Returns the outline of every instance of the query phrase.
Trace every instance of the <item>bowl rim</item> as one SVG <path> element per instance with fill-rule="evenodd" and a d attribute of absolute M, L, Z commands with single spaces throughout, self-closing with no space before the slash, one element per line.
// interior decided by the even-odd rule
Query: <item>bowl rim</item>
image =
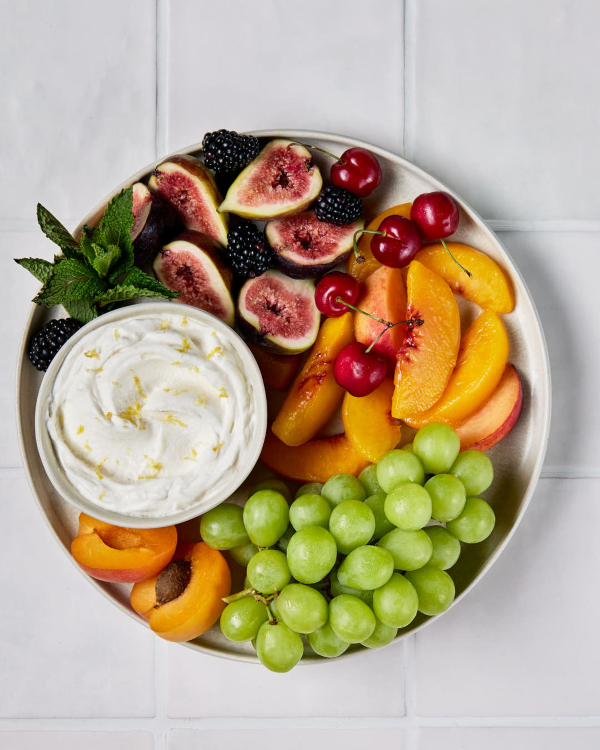
<path fill-rule="evenodd" d="M 82 512 L 107 523 L 128 528 L 159 528 L 185 522 L 202 514 L 224 501 L 236 491 L 249 475 L 259 458 L 266 435 L 267 425 L 267 403 L 264 383 L 257 363 L 246 343 L 235 330 L 215 316 L 197 308 L 171 301 L 143 302 L 125 306 L 99 316 L 79 329 L 58 352 L 44 376 L 37 397 L 35 412 L 35 430 L 36 444 L 45 472 L 58 495 Z M 206 503 L 200 502 L 173 513 L 157 517 L 123 513 L 100 506 L 87 499 L 73 486 L 56 456 L 46 423 L 48 404 L 56 378 L 67 356 L 74 347 L 93 332 L 115 323 L 147 316 L 166 316 L 176 314 L 213 327 L 232 344 L 241 358 L 248 385 L 253 391 L 257 422 L 252 441 L 243 445 L 242 460 L 237 467 L 222 473 Z"/>

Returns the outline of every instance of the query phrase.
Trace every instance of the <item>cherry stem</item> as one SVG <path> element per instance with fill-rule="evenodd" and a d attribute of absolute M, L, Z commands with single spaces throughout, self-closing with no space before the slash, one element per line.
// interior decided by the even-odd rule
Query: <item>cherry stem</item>
<path fill-rule="evenodd" d="M 440 239 L 440 241 L 443 246 L 445 250 L 454 262 L 469 278 L 472 278 L 472 273 L 460 264 L 452 254 L 449 249 L 444 239 Z"/>
<path fill-rule="evenodd" d="M 326 150 L 320 147 L 312 145 L 306 144 L 296 141 L 292 141 L 287 147 L 288 150 L 292 145 L 298 145 L 302 146 L 307 149 L 316 150 L 331 157 L 342 164 L 346 163 L 341 160 L 341 158 Z"/>
<path fill-rule="evenodd" d="M 357 244 L 357 236 L 364 234 L 372 234 L 376 235 L 387 236 L 385 232 L 377 230 L 360 229 L 355 232 L 353 236 L 353 248 L 356 259 L 356 262 L 360 264 L 365 262 L 365 258 L 359 252 Z"/>
<path fill-rule="evenodd" d="M 356 312 L 358 312 L 384 325 L 385 327 L 365 351 L 367 355 L 379 340 L 392 328 L 398 325 L 405 324 L 409 324 L 415 326 L 423 326 L 424 320 L 420 318 L 413 318 L 393 323 L 373 315 L 345 301 L 340 296 L 336 296 L 336 301 L 346 306 Z"/>

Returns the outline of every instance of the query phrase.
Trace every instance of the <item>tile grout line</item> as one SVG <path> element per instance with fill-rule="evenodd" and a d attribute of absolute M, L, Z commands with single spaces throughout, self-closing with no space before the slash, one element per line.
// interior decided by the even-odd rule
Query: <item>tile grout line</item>
<path fill-rule="evenodd" d="M 416 129 L 415 84 L 415 48 L 416 8 L 411 0 L 405 0 L 404 5 L 404 107 L 403 157 L 411 162 L 414 158 Z"/>
<path fill-rule="evenodd" d="M 416 643 L 416 635 L 411 635 L 404 640 L 404 668 L 405 690 L 405 714 L 407 726 L 405 733 L 405 742 L 404 746 L 405 750 L 417 750 L 418 744 L 419 721 L 417 713 L 417 666 Z"/>
<path fill-rule="evenodd" d="M 156 36 L 155 59 L 156 95 L 155 126 L 155 155 L 157 160 L 168 152 L 168 54 L 169 32 L 169 0 L 156 0 Z"/>

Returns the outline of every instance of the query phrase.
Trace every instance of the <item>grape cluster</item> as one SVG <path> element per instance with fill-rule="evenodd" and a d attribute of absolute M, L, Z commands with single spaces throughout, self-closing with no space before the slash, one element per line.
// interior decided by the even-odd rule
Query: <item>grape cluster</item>
<path fill-rule="evenodd" d="M 224 502 L 201 518 L 201 536 L 206 543 L 219 550 L 228 550 L 236 562 L 247 568 L 244 590 L 228 598 L 220 622 L 223 634 L 232 641 L 252 641 L 261 662 L 273 672 L 288 672 L 304 655 L 303 634 L 316 654 L 326 657 L 340 656 L 353 643 L 376 649 L 393 641 L 399 628 L 407 627 L 419 612 L 431 616 L 446 611 L 454 599 L 456 587 L 448 571 L 460 557 L 461 542 L 470 544 L 484 541 L 492 532 L 496 518 L 490 505 L 478 496 L 493 483 L 493 466 L 486 454 L 472 450 L 460 452 L 460 438 L 450 426 L 436 423 L 421 428 L 411 445 L 390 451 L 378 463 L 367 466 L 357 478 L 346 473 L 333 476 L 324 484 L 312 483 L 301 486 L 293 500 L 288 487 L 279 480 L 268 480 L 255 487 L 244 507 Z"/>

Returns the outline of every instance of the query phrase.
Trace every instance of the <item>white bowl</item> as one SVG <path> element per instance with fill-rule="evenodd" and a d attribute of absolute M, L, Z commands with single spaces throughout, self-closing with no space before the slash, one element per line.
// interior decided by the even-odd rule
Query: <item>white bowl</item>
<path fill-rule="evenodd" d="M 229 326 L 211 314 L 187 305 L 166 301 L 162 302 L 142 302 L 130 305 L 100 316 L 84 326 L 62 347 L 45 374 L 37 400 L 35 415 L 35 431 L 38 450 L 45 470 L 54 488 L 62 498 L 78 509 L 93 517 L 114 525 L 135 528 L 156 528 L 184 522 L 209 510 L 228 498 L 243 483 L 258 461 L 265 437 L 267 424 L 267 400 L 262 377 L 255 359 L 242 338 Z M 245 374 L 255 395 L 254 403 L 257 417 L 257 427 L 254 439 L 244 447 L 241 459 L 236 466 L 222 475 L 217 483 L 207 490 L 200 501 L 178 512 L 158 517 L 151 517 L 120 513 L 99 506 L 85 498 L 72 484 L 57 458 L 47 426 L 47 414 L 50 397 L 58 373 L 67 355 L 75 345 L 93 331 L 106 326 L 113 326 L 115 322 L 133 319 L 141 315 L 153 314 L 158 315 L 181 314 L 215 328 L 233 347 L 242 360 Z"/>

